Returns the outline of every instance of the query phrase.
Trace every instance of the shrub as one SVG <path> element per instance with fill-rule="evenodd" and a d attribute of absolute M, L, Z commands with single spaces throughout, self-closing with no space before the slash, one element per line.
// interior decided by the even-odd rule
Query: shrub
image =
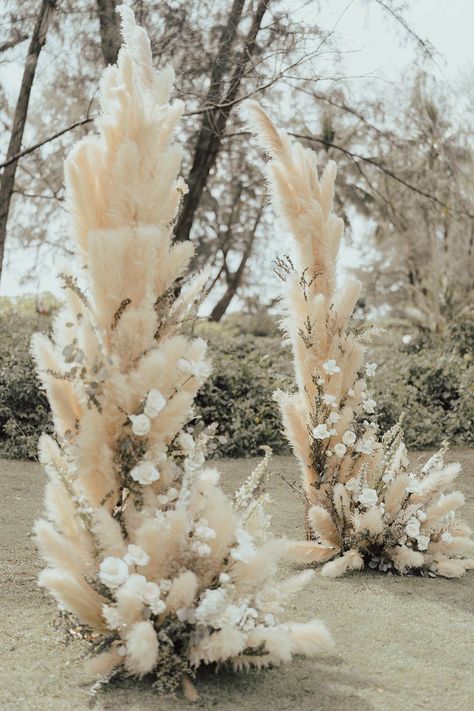
<path fill-rule="evenodd" d="M 405 416 L 403 425 L 406 445 L 413 449 L 424 449 L 437 445 L 442 439 L 448 439 L 450 443 L 468 446 L 474 446 L 474 431 L 472 425 L 474 417 L 474 371 L 472 357 L 472 321 L 457 324 L 443 341 L 432 336 L 415 337 L 411 343 L 404 345 L 394 337 L 382 347 L 374 349 L 374 358 L 380 364 L 371 389 L 378 404 L 378 422 L 384 430 L 394 425 L 403 411 Z"/>
<path fill-rule="evenodd" d="M 223 438 L 219 445 L 218 454 L 223 456 L 238 457 L 257 455 L 261 446 L 267 444 L 277 453 L 288 453 L 288 446 L 281 432 L 280 417 L 272 396 L 275 389 L 290 386 L 292 379 L 290 373 L 290 358 L 287 350 L 282 349 L 280 338 L 244 336 L 220 339 L 210 337 L 210 350 L 214 373 L 199 393 L 196 402 L 206 424 L 215 421 L 219 423 L 219 433 Z"/>
<path fill-rule="evenodd" d="M 378 404 L 378 422 L 384 430 L 395 424 L 401 413 L 405 412 L 404 428 L 406 445 L 413 449 L 431 448 L 445 438 L 455 445 L 474 446 L 474 398 L 472 349 L 474 333 L 472 321 L 457 322 L 443 342 L 431 336 L 415 337 L 409 345 L 403 345 L 401 337 L 405 331 L 390 328 L 373 350 L 373 358 L 379 365 L 376 378 L 372 379 L 371 389 Z M 259 455 L 262 444 L 269 444 L 276 453 L 289 453 L 288 445 L 283 435 L 278 409 L 272 398 L 275 388 L 292 389 L 292 375 L 290 352 L 283 347 L 272 317 L 258 322 L 257 317 L 233 314 L 219 323 L 199 323 L 195 331 L 208 340 L 214 373 L 199 393 L 196 402 L 205 423 L 218 422 L 220 438 L 217 443 L 216 456 L 238 457 Z M 49 406 L 36 378 L 29 350 L 30 335 L 36 330 L 49 331 L 51 317 L 37 316 L 31 308 L 0 307 L 0 456 L 12 458 L 35 458 L 37 442 L 40 433 L 51 429 Z"/>
<path fill-rule="evenodd" d="M 44 393 L 40 390 L 29 348 L 32 333 L 36 331 L 48 331 L 50 324 L 50 318 L 36 315 L 31 311 L 1 309 L 0 319 L 0 456 L 10 458 L 24 458 L 31 459 L 36 457 L 37 441 L 42 431 L 50 431 L 51 425 L 49 406 Z"/>

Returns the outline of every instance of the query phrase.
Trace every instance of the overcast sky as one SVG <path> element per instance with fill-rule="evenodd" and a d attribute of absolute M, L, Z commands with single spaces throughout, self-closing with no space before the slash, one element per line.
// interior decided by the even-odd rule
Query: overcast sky
<path fill-rule="evenodd" d="M 344 68 L 349 76 L 374 77 L 375 85 L 380 82 L 381 92 L 387 82 L 396 84 L 403 75 L 403 70 L 414 60 L 413 45 L 407 42 L 405 34 L 373 0 L 332 0 L 321 3 L 322 14 L 315 16 L 315 4 L 301 1 L 299 15 L 310 23 L 317 22 L 326 29 L 333 29 L 338 38 L 337 45 L 345 49 Z M 474 12 L 474 0 L 408 0 L 406 17 L 410 25 L 423 39 L 427 39 L 440 53 L 431 69 L 445 82 L 451 84 L 460 80 L 461 75 L 471 73 L 474 67 L 473 44 Z M 16 295 L 38 289 L 58 292 L 53 275 L 55 270 L 51 265 L 46 265 L 36 288 L 21 286 L 19 280 L 29 261 L 27 252 L 16 252 L 2 275 L 0 294 Z M 9 94 L 16 96 L 21 78 L 22 66 L 17 66 L 15 71 L 0 74 L 8 83 Z M 344 247 L 342 257 L 342 265 L 357 262 L 357 249 Z M 366 79 L 354 82 L 354 93 L 363 92 Z M 286 0 L 294 10 L 297 4 L 292 0 Z"/>

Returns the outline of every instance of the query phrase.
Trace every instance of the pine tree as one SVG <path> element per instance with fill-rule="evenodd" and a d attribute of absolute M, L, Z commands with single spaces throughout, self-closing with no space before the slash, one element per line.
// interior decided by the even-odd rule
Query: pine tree
<path fill-rule="evenodd" d="M 330 637 L 321 623 L 279 624 L 284 600 L 309 581 L 307 572 L 286 580 L 273 579 L 277 559 L 288 544 L 268 538 L 261 489 L 268 456 L 230 502 L 219 486 L 219 472 L 205 464 L 206 444 L 213 431 L 193 429 L 193 404 L 197 389 L 209 374 L 204 340 L 187 338 L 182 331 L 202 290 L 203 276 L 189 282 L 184 276 L 194 249 L 189 241 L 172 245 L 172 230 L 186 186 L 178 174 L 183 149 L 173 141 L 173 132 L 183 110 L 182 102 L 168 102 L 174 78 L 170 67 L 154 72 L 148 38 L 128 7 L 121 6 L 124 43 L 115 66 L 106 67 L 101 80 L 98 134 L 89 135 L 72 150 L 65 163 L 67 202 L 77 253 L 76 267 L 61 272 L 67 302 L 56 318 L 52 340 L 37 333 L 31 346 L 53 411 L 55 436 L 42 436 L 39 456 L 49 478 L 46 491 L 46 517 L 35 524 L 36 541 L 48 567 L 40 573 L 40 584 L 49 590 L 64 611 L 76 617 L 98 653 L 91 668 L 102 679 L 123 671 L 138 676 L 154 672 L 161 687 L 171 687 L 203 663 L 231 662 L 236 669 L 288 661 L 294 653 L 314 654 L 330 646 Z"/>
<path fill-rule="evenodd" d="M 337 166 L 329 161 L 319 179 L 315 153 L 290 141 L 286 134 L 278 130 L 256 102 L 247 102 L 251 123 L 271 159 L 266 168 L 273 204 L 293 238 L 295 256 L 277 260 L 276 271 L 284 283 L 282 328 L 292 349 L 297 392 L 276 392 L 286 435 L 299 461 L 306 496 L 307 532 L 321 558 L 335 558 L 322 566 L 323 575 L 338 576 L 347 570 L 368 567 L 401 572 L 415 570 L 435 576 L 458 577 L 474 565 L 474 546 L 469 528 L 458 519 L 455 512 L 465 502 L 460 492 L 445 493 L 461 470 L 459 464 L 445 464 L 446 443 L 422 468 L 410 469 L 400 424 L 379 439 L 377 425 L 371 420 L 377 404 L 369 394 L 367 379 L 375 374 L 376 364 L 365 362 L 366 345 L 378 330 L 367 328 L 352 318 L 362 285 L 350 276 L 339 289 L 336 278 L 336 265 L 344 224 L 332 211 Z"/>

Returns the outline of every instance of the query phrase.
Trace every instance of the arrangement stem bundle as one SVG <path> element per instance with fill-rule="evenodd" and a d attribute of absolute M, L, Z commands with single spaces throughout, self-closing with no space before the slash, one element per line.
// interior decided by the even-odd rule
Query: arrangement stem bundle
<path fill-rule="evenodd" d="M 40 582 L 58 602 L 61 610 L 79 620 L 83 634 L 96 652 L 91 668 L 104 681 L 119 672 L 137 676 L 154 673 L 158 687 L 170 690 L 183 681 L 190 696 L 189 677 L 200 664 L 230 662 L 236 669 L 287 662 L 297 653 L 312 655 L 331 647 L 331 638 L 318 620 L 299 624 L 279 623 L 285 600 L 306 585 L 312 574 L 275 580 L 276 561 L 286 550 L 287 542 L 268 538 L 262 487 L 268 455 L 230 502 L 219 486 L 219 472 L 205 464 L 206 444 L 213 430 L 196 428 L 193 404 L 197 390 L 210 373 L 204 340 L 187 338 L 181 331 L 201 294 L 204 276 L 189 282 L 184 277 L 194 249 L 190 242 L 172 244 L 172 230 L 186 185 L 178 175 L 183 149 L 173 141 L 173 133 L 184 108 L 181 102 L 169 103 L 174 74 L 169 67 L 155 73 L 147 33 L 136 25 L 131 8 L 121 6 L 124 43 L 116 65 L 105 69 L 100 86 L 100 116 L 96 122 L 97 134 L 89 135 L 72 150 L 66 161 L 67 204 L 77 255 L 75 268 L 62 271 L 66 303 L 55 320 L 52 339 L 36 334 L 32 348 L 54 417 L 55 435 L 41 437 L 40 458 L 48 476 L 45 517 L 35 524 L 36 541 L 47 566 L 40 575 Z"/>
<path fill-rule="evenodd" d="M 410 570 L 433 576 L 457 577 L 473 566 L 474 545 L 470 530 L 455 514 L 464 501 L 461 493 L 448 490 L 461 469 L 458 464 L 444 462 L 447 444 L 422 467 L 413 468 L 409 464 L 400 423 L 380 438 L 375 420 L 376 403 L 370 395 L 369 382 L 378 365 L 366 362 L 366 346 L 378 332 L 352 317 L 362 287 L 356 279 L 347 277 L 339 288 L 336 277 L 336 269 L 344 222 L 333 211 L 336 164 L 329 161 L 319 177 L 315 152 L 291 141 L 285 133 L 276 129 L 270 119 L 256 102 L 246 102 L 250 123 L 270 158 L 267 174 L 272 203 L 293 240 L 294 255 L 277 260 L 276 271 L 283 282 L 282 299 L 284 315 L 281 326 L 292 349 L 297 392 L 277 391 L 274 396 L 280 407 L 285 433 L 300 464 L 306 500 L 307 531 L 314 548 L 301 549 L 304 555 L 329 559 L 322 568 L 323 575 L 336 576 L 365 566 L 404 573 Z"/>

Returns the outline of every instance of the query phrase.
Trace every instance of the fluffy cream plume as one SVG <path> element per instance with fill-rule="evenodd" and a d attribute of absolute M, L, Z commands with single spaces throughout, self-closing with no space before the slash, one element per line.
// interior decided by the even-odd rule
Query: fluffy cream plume
<path fill-rule="evenodd" d="M 444 464 L 445 446 L 421 468 L 410 471 L 400 425 L 379 439 L 376 424 L 370 420 L 377 406 L 368 389 L 368 381 L 375 374 L 376 363 L 365 363 L 366 337 L 352 322 L 352 314 L 360 293 L 361 284 L 350 276 L 338 287 L 336 275 L 337 258 L 344 224 L 333 210 L 336 165 L 331 161 L 318 173 L 316 155 L 277 129 L 262 108 L 255 102 L 245 102 L 251 128 L 270 157 L 266 171 L 272 203 L 293 239 L 293 254 L 276 261 L 276 272 L 285 285 L 282 295 L 283 314 L 282 329 L 292 349 L 297 390 L 293 393 L 276 392 L 274 396 L 280 407 L 285 433 L 299 462 L 305 491 L 309 541 L 308 547 L 294 545 L 286 551 L 293 557 L 311 561 L 310 544 L 332 546 L 330 557 L 341 556 L 323 565 L 322 574 L 333 577 L 368 565 L 383 571 L 394 570 L 403 573 L 413 569 L 433 575 L 456 576 L 468 568 L 471 549 L 462 526 L 454 513 L 464 500 L 458 492 L 445 494 L 459 472 L 459 464 Z"/>
<path fill-rule="evenodd" d="M 164 689 L 188 680 L 189 672 L 201 663 L 231 661 L 236 667 L 286 661 L 295 653 L 313 654 L 331 640 L 323 627 L 281 624 L 282 600 L 308 580 L 309 575 L 286 581 L 272 578 L 284 545 L 268 539 L 263 488 L 269 454 L 230 502 L 220 487 L 218 471 L 205 465 L 206 445 L 214 430 L 193 428 L 195 394 L 209 374 L 205 342 L 179 333 L 201 295 L 204 276 L 185 284 L 185 275 L 193 249 L 191 244 L 172 245 L 172 229 L 186 186 L 178 174 L 182 150 L 172 139 L 182 108 L 181 102 L 169 103 L 174 74 L 170 68 L 154 73 L 149 41 L 128 7 L 121 7 L 125 43 L 114 66 L 106 68 L 100 86 L 101 115 L 96 122 L 97 134 L 86 137 L 71 151 L 66 162 L 66 198 L 78 260 L 75 268 L 65 267 L 61 277 L 68 298 L 54 325 L 52 341 L 36 335 L 32 349 L 53 410 L 56 435 L 41 438 L 40 459 L 47 472 L 46 517 L 35 526 L 36 541 L 48 568 L 40 574 L 40 583 L 84 626 L 84 638 L 94 639 L 100 655 L 93 666 L 94 674 L 108 676 L 121 672 L 138 676 L 153 672 Z"/>

